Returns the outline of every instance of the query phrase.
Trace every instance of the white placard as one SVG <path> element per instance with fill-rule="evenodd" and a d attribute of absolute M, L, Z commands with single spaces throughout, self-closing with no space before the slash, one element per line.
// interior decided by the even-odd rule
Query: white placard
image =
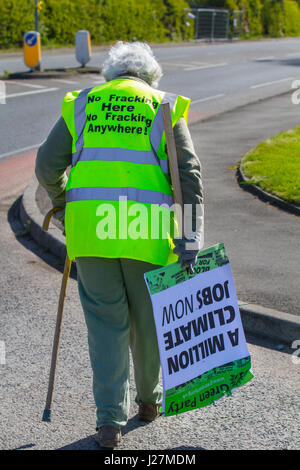
<path fill-rule="evenodd" d="M 165 390 L 169 389 L 193 379 L 209 370 L 235 360 L 242 359 L 249 355 L 241 320 L 230 264 L 228 264 L 195 276 L 190 279 L 155 294 L 151 295 L 156 326 L 161 362 L 164 385 Z"/>

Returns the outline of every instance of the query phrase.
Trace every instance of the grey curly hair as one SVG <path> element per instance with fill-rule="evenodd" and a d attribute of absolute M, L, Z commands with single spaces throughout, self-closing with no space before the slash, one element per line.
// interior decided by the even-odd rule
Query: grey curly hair
<path fill-rule="evenodd" d="M 134 76 L 143 80 L 153 87 L 157 87 L 159 81 L 162 76 L 162 71 L 160 66 L 156 60 L 150 47 L 146 43 L 138 42 L 126 43 L 119 41 L 109 50 L 108 57 L 103 64 L 102 69 L 102 74 L 107 81 L 115 79 L 119 76 L 126 75 Z"/>

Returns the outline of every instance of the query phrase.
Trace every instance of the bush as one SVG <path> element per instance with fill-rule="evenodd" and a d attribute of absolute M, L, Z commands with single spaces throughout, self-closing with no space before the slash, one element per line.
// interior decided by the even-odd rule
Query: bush
<path fill-rule="evenodd" d="M 263 34 L 266 36 L 275 37 L 279 37 L 284 35 L 285 23 L 285 13 L 283 0 L 277 1 L 279 0 L 265 0 L 263 6 L 262 12 L 262 16 Z"/>
<path fill-rule="evenodd" d="M 185 9 L 189 8 L 212 7 L 243 11 L 243 25 L 244 37 L 250 37 L 271 36 L 271 37 L 300 35 L 300 0 L 192 0 L 188 1 L 184 0 L 42 0 L 42 7 L 40 13 L 40 28 L 42 44 L 69 45 L 74 45 L 76 30 L 85 29 L 90 32 L 93 44 L 111 43 L 117 40 L 139 40 L 149 42 L 159 42 L 167 40 L 188 40 L 194 38 L 193 20 L 188 20 Z M 34 29 L 34 0 L 0 0 L 0 48 L 22 47 L 24 32 Z"/>
<path fill-rule="evenodd" d="M 238 10 L 243 11 L 243 25 L 244 37 L 250 38 L 264 36 L 276 37 L 285 36 L 291 36 L 300 35 L 300 0 L 189 0 L 190 7 L 196 8 L 207 7 L 225 8 L 231 10 Z"/>
<path fill-rule="evenodd" d="M 299 36 L 300 34 L 300 10 L 299 6 L 297 2 L 293 0 L 284 0 L 284 15 L 285 19 L 284 26 L 284 31 L 286 36 Z"/>
<path fill-rule="evenodd" d="M 0 48 L 18 47 L 22 46 L 24 33 L 29 30 L 34 29 L 34 11 L 32 7 L 32 0 L 24 0 L 20 1 L 12 0 L 5 0 L 0 2 Z"/>
<path fill-rule="evenodd" d="M 89 25 L 88 4 L 88 0 L 44 0 L 42 9 L 40 13 L 41 26 L 42 24 L 46 30 L 47 40 L 54 40 L 59 44 L 73 44 L 76 31 L 80 29 L 85 29 Z"/>
<path fill-rule="evenodd" d="M 163 22 L 165 29 L 167 37 L 171 40 L 186 39 L 192 39 L 194 36 L 194 26 L 193 21 L 188 21 L 185 10 L 188 6 L 184 0 L 165 0 L 164 3 L 166 7 L 165 12 L 163 18 Z"/>
<path fill-rule="evenodd" d="M 165 8 L 162 0 L 150 1 L 152 0 L 123 0 L 120 4 L 120 0 L 109 0 L 103 7 L 101 15 L 104 27 L 103 32 L 104 41 L 107 42 L 117 40 L 127 40 L 160 41 L 165 39 L 165 33 L 162 21 Z"/>

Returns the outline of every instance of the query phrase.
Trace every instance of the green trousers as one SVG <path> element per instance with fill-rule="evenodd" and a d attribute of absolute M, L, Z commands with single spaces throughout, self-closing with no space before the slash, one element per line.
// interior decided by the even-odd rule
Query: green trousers
<path fill-rule="evenodd" d="M 130 403 L 129 396 L 129 351 L 131 348 L 136 388 L 136 402 L 160 404 L 162 400 L 162 389 L 159 383 L 160 361 L 151 301 L 144 279 L 144 273 L 159 267 L 145 262 L 127 259 L 89 258 L 77 258 L 78 288 L 87 327 L 90 359 L 93 373 L 93 390 L 97 413 L 97 428 L 106 425 L 123 426 L 127 423 Z"/>

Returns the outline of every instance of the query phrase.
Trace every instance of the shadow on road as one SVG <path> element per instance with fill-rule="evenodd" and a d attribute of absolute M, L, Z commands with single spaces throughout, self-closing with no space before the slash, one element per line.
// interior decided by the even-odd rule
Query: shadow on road
<path fill-rule="evenodd" d="M 282 65 L 293 66 L 300 66 L 300 59 L 298 58 L 290 58 L 288 59 L 284 59 L 276 61 Z"/>
<path fill-rule="evenodd" d="M 86 438 L 67 445 L 56 450 L 93 450 L 106 451 L 111 451 L 111 449 L 105 448 L 100 448 L 97 443 L 95 439 L 95 435 L 92 435 Z M 206 450 L 205 448 L 199 447 L 179 446 L 179 447 L 164 449 L 163 448 L 158 451 L 155 448 L 154 451 L 155 453 L 161 451 L 161 452 L 168 451 L 168 453 L 172 454 L 172 451 L 197 451 Z M 143 452 L 143 449 L 136 450 L 135 448 L 134 452 Z M 122 448 L 117 451 L 122 452 Z M 130 451 L 130 449 L 126 449 L 126 451 Z"/>
<path fill-rule="evenodd" d="M 32 237 L 28 231 L 23 225 L 20 220 L 19 214 L 21 198 L 20 196 L 13 204 L 8 211 L 7 219 L 12 231 L 15 235 L 17 241 L 28 250 L 29 250 L 41 259 L 46 263 L 55 269 L 63 273 L 64 264 L 64 260 L 59 258 L 50 252 L 47 248 L 39 246 Z M 77 275 L 76 264 L 72 262 L 72 267 L 70 275 L 71 278 L 77 280 Z"/>
<path fill-rule="evenodd" d="M 11 450 L 17 451 L 15 450 L 23 450 L 30 449 L 36 446 L 34 445 L 36 444 L 26 444 L 17 448 Z"/>
<path fill-rule="evenodd" d="M 279 351 L 282 353 L 288 354 L 290 355 L 294 353 L 296 349 L 293 349 L 288 345 L 273 341 L 268 338 L 264 337 L 262 332 L 262 336 L 254 335 L 250 333 L 246 332 L 245 333 L 247 343 L 252 344 L 256 346 L 261 346 L 261 347 L 277 351 Z"/>
<path fill-rule="evenodd" d="M 66 445 L 57 449 L 58 450 L 101 450 L 95 440 L 95 435 L 90 435 L 90 436 L 72 443 Z M 106 450 L 108 449 L 104 449 L 102 450 Z"/>
<path fill-rule="evenodd" d="M 100 450 L 107 451 L 107 448 L 100 448 L 97 443 L 95 439 L 96 435 L 95 434 L 62 447 L 57 450 Z M 127 434 L 138 428 L 148 426 L 148 423 L 140 421 L 136 415 L 129 419 L 127 424 L 122 429 L 122 435 L 123 437 Z M 200 446 L 198 447 L 180 446 L 175 448 L 159 449 L 162 451 L 169 451 L 169 452 L 181 450 L 181 451 L 190 450 L 197 451 L 202 450 L 206 450 Z M 166 418 L 160 417 L 159 420 L 168 419 Z M 125 450 L 130 450 L 129 448 Z"/>
<path fill-rule="evenodd" d="M 272 64 L 276 63 L 282 65 L 291 66 L 295 67 L 300 66 L 300 59 L 299 57 L 291 58 L 293 57 L 281 59 L 275 58 L 267 58 L 263 59 L 256 60 L 256 62 L 263 63 L 268 63 Z"/>

